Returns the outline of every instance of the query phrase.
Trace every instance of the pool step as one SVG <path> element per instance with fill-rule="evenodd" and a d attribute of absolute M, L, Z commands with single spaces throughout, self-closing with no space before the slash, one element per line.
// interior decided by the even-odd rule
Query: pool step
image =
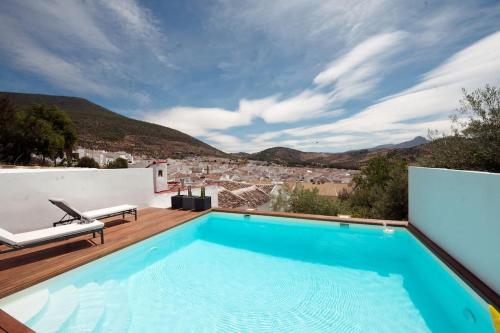
<path fill-rule="evenodd" d="M 105 315 L 98 328 L 96 331 L 111 333 L 127 332 L 131 322 L 131 313 L 129 309 L 127 289 L 126 282 L 109 281 L 105 283 L 105 289 L 108 290 L 106 297 Z"/>
<path fill-rule="evenodd" d="M 76 287 L 72 285 L 70 285 L 51 294 L 48 303 L 43 312 L 35 319 L 33 323 L 29 323 L 29 326 L 37 332 L 49 333 L 58 331 L 61 326 L 64 325 L 76 310 L 78 306 L 78 291 Z"/>
<path fill-rule="evenodd" d="M 3 306 L 2 305 L 2 309 L 21 322 L 26 323 L 30 320 L 34 318 L 38 313 L 42 311 L 47 304 L 49 300 L 49 291 L 46 289 L 42 289 L 32 293 L 19 298 L 12 301 Z"/>
<path fill-rule="evenodd" d="M 103 287 L 94 282 L 92 282 L 78 288 L 78 309 L 61 329 L 60 332 L 93 332 L 104 314 L 106 297 L 106 293 Z"/>

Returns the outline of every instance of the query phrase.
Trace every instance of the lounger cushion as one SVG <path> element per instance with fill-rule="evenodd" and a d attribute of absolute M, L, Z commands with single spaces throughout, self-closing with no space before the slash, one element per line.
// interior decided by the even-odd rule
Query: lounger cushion
<path fill-rule="evenodd" d="M 22 246 L 40 242 L 52 239 L 56 239 L 61 238 L 67 235 L 77 234 L 82 232 L 102 229 L 104 227 L 104 223 L 96 220 L 91 223 L 85 224 L 69 224 L 33 231 L 23 233 L 13 234 L 15 243 L 14 245 Z"/>
<path fill-rule="evenodd" d="M 138 208 L 137 206 L 133 205 L 123 204 L 125 205 L 121 205 L 105 208 L 100 209 L 84 212 L 83 211 L 82 216 L 88 219 L 93 219 L 109 215 L 116 214 L 126 211 L 133 210 Z"/>
<path fill-rule="evenodd" d="M 15 245 L 17 240 L 16 239 L 15 235 L 11 233 L 4 229 L 0 228 L 0 241 L 11 245 Z"/>

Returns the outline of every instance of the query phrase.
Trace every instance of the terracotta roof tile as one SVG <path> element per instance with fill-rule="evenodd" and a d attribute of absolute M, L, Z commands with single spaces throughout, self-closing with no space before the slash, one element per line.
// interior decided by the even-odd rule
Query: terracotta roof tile
<path fill-rule="evenodd" d="M 242 207 L 246 205 L 246 201 L 241 197 L 225 189 L 223 189 L 218 192 L 218 206 L 224 208 L 237 208 Z"/>
<path fill-rule="evenodd" d="M 255 189 L 239 193 L 239 196 L 243 198 L 246 202 L 248 207 L 255 208 L 263 204 L 264 204 L 270 200 L 270 196 L 264 192 L 256 188 Z"/>

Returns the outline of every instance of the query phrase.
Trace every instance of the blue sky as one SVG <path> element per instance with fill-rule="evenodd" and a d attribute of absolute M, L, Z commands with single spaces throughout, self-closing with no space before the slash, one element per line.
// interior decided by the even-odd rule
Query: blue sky
<path fill-rule="evenodd" d="M 450 127 L 448 116 L 458 108 L 462 88 L 475 89 L 487 84 L 500 85 L 500 3 L 495 1 L 422 1 L 380 0 L 371 1 L 257 0 L 248 1 L 210 0 L 191 1 L 87 0 L 21 1 L 3 0 L 0 15 L 0 90 L 78 96 L 87 98 L 112 110 L 134 118 L 157 123 L 187 132 L 227 152 L 252 152 L 274 146 L 284 146 L 309 151 L 341 151 L 403 141 L 426 133 L 430 128 L 446 132 Z"/>

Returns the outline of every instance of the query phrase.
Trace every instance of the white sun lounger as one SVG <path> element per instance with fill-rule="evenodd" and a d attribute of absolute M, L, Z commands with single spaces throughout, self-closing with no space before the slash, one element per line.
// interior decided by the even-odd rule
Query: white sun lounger
<path fill-rule="evenodd" d="M 91 221 L 95 219 L 100 219 L 113 216 L 122 215 L 123 218 L 125 218 L 125 214 L 132 214 L 135 216 L 135 220 L 137 220 L 137 206 L 133 205 L 126 204 L 84 212 L 79 211 L 61 199 L 49 199 L 50 202 L 65 212 L 67 214 L 59 221 L 54 223 L 54 226 L 61 224 L 65 224 L 70 223 L 76 220 L 84 220 Z M 65 217 L 69 216 L 69 218 Z"/>
<path fill-rule="evenodd" d="M 48 243 L 55 241 L 67 239 L 74 237 L 92 233 L 95 238 L 95 233 L 99 233 L 101 237 L 101 244 L 104 244 L 104 223 L 96 220 L 88 223 L 77 223 L 43 229 L 21 233 L 14 234 L 4 229 L 0 228 L 0 243 L 12 248 L 1 252 L 0 253 L 3 253 Z"/>

